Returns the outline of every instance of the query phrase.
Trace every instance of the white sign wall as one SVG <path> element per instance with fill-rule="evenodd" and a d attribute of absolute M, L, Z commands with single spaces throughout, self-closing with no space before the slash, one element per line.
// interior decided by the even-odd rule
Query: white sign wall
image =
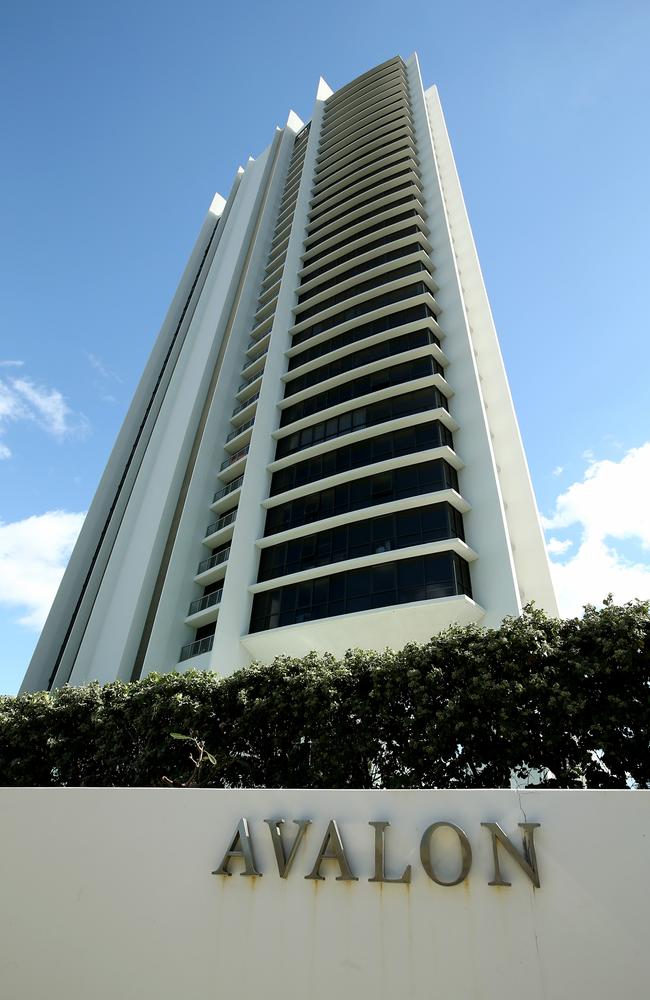
<path fill-rule="evenodd" d="M 0 789 L 0 994 L 8 1000 L 200 1000 L 398 998 L 569 1000 L 645 1000 L 650 994 L 650 793 L 615 791 L 356 791 L 107 789 Z"/>

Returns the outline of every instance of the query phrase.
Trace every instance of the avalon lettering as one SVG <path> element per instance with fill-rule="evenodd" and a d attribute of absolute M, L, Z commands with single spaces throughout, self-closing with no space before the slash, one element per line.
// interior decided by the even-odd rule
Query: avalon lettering
<path fill-rule="evenodd" d="M 421 865 L 428 878 L 439 886 L 448 887 L 460 884 L 468 878 L 473 860 L 471 844 L 465 832 L 457 825 L 448 821 L 437 821 L 428 826 L 422 835 L 419 847 Z M 510 858 L 536 888 L 541 886 L 533 833 L 540 823 L 518 823 L 522 840 L 522 850 L 518 849 L 497 822 L 484 822 L 480 824 L 490 835 L 493 874 L 487 885 L 507 888 L 512 884 L 504 877 L 501 866 L 504 855 Z M 331 818 L 310 871 L 303 878 L 322 882 L 327 876 L 320 871 L 326 863 L 332 863 L 338 870 L 336 881 L 354 882 L 359 880 L 352 869 L 337 822 Z M 279 877 L 286 880 L 293 866 L 312 820 L 307 819 L 293 820 L 296 830 L 286 848 L 283 836 L 284 818 L 264 820 L 270 835 Z M 242 817 L 239 821 L 220 865 L 213 871 L 212 875 L 231 876 L 230 864 L 236 860 L 244 866 L 240 876 L 260 877 L 264 874 L 256 865 L 253 841 L 247 819 Z M 412 876 L 412 866 L 407 863 L 400 876 L 387 876 L 386 830 L 390 827 L 389 821 L 370 821 L 374 834 L 374 875 L 367 880 L 374 883 L 409 884 Z M 454 850 L 454 858 L 458 858 L 458 867 L 453 863 L 454 877 L 445 879 L 440 875 L 442 852 L 438 831 L 450 830 L 458 846 Z"/>

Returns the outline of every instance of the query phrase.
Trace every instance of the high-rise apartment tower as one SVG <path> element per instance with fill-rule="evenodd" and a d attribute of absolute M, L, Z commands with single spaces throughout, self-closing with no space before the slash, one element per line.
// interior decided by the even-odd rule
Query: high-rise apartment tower
<path fill-rule="evenodd" d="M 104 473 L 23 684 L 26 690 L 194 667 L 228 672 L 255 659 L 359 646 L 380 649 L 426 638 L 453 622 L 497 625 L 529 601 L 557 613 L 544 544 L 514 410 L 436 89 L 423 90 L 416 58 L 389 60 L 333 93 L 321 79 L 311 122 L 305 126 L 293 112 L 265 152 L 238 172 L 230 196 L 213 202 Z"/>

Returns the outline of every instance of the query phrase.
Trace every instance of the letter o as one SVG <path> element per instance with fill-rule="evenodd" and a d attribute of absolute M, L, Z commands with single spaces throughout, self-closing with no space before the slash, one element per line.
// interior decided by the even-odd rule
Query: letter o
<path fill-rule="evenodd" d="M 463 830 L 451 822 L 436 822 L 425 830 L 420 843 L 420 856 L 422 865 L 428 877 L 441 886 L 453 886 L 462 882 L 468 875 L 472 861 L 472 855 L 471 846 L 467 837 Z M 445 881 L 436 876 L 431 860 L 431 840 L 434 833 L 439 827 L 446 827 L 451 829 L 458 835 L 461 853 L 461 868 L 457 878 L 450 881 Z"/>

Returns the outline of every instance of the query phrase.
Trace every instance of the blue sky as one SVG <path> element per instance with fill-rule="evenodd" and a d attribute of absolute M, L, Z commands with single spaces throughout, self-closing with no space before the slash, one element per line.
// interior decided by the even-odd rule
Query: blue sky
<path fill-rule="evenodd" d="M 23 1 L 0 10 L 0 88 L 4 150 L 0 162 L 0 631 L 3 638 L 0 691 L 16 691 L 38 634 L 38 629 L 214 190 L 227 194 L 237 165 L 263 149 L 291 107 L 307 121 L 321 73 L 334 89 L 391 55 L 418 52 L 425 84 L 438 83 L 503 351 L 541 513 L 545 516 L 564 613 L 613 591 L 618 599 L 650 595 L 650 480 L 648 266 L 650 140 L 648 131 L 650 7 L 646 2 L 466 2 L 280 3 L 221 4 L 199 0 L 114 0 L 110 3 Z"/>

